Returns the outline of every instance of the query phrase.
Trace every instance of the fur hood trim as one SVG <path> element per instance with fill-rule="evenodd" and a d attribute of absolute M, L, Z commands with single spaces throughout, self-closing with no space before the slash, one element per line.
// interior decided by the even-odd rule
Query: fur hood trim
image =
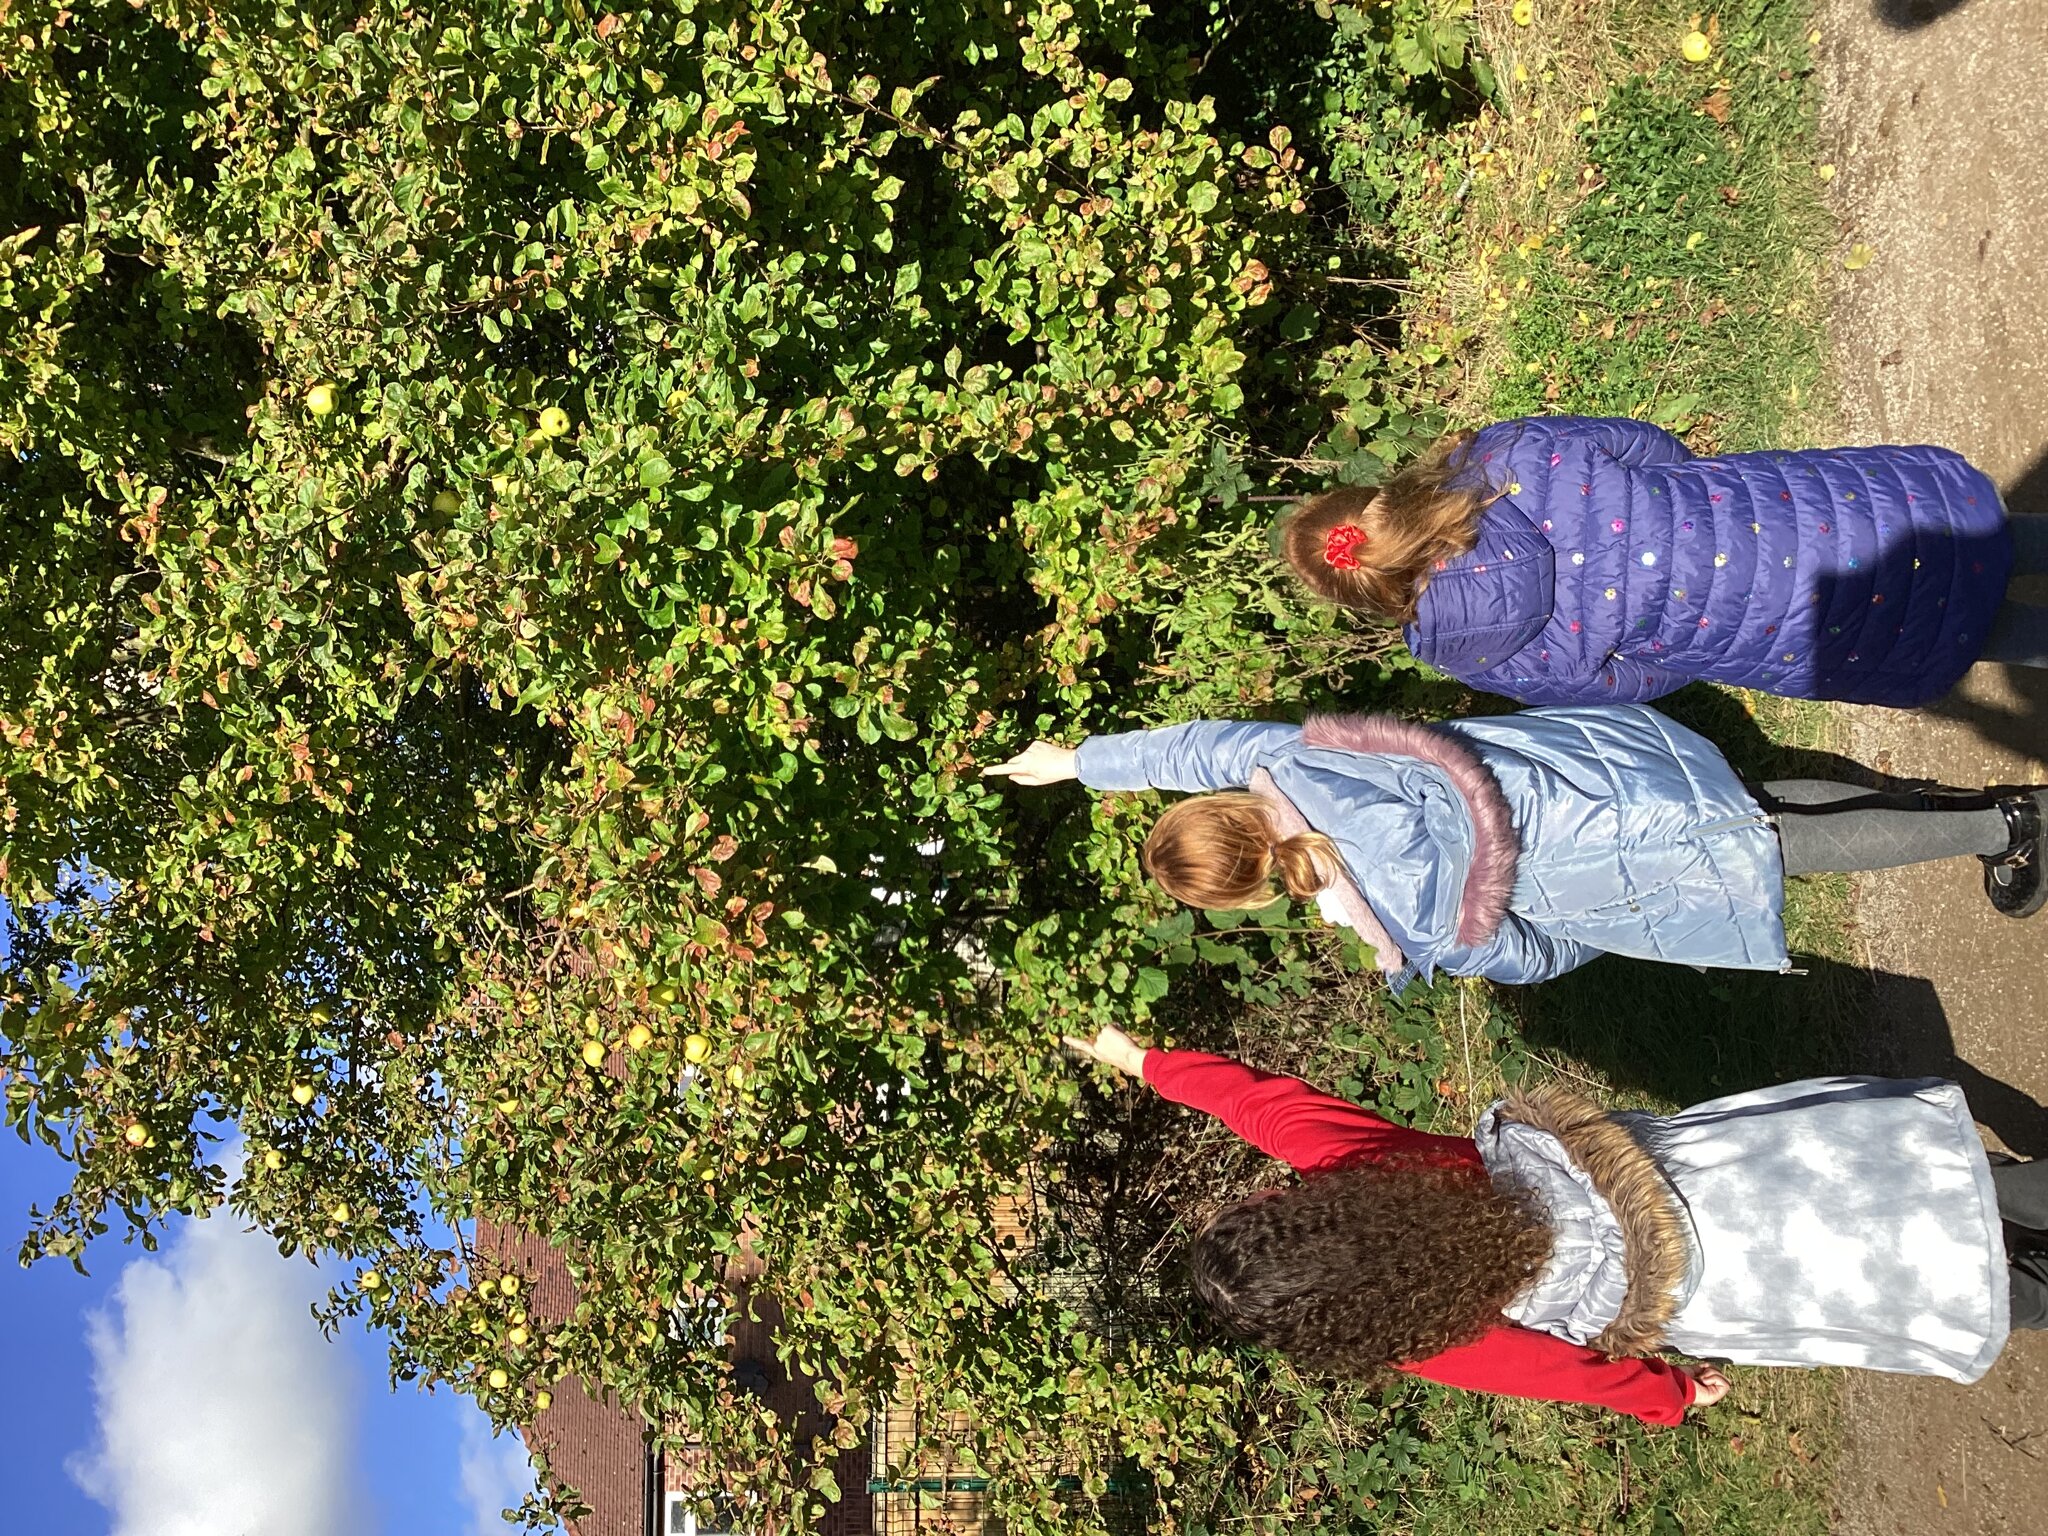
<path fill-rule="evenodd" d="M 1473 828 L 1473 853 L 1461 894 L 1456 935 L 1459 945 L 1471 946 L 1491 938 L 1507 916 L 1521 849 L 1507 802 L 1495 776 L 1470 746 L 1449 732 L 1382 714 L 1332 714 L 1311 716 L 1303 727 L 1303 745 L 1373 755 L 1413 757 L 1442 770 L 1466 806 Z"/>
<path fill-rule="evenodd" d="M 1376 966 L 1389 975 L 1400 972 L 1406 964 L 1404 954 L 1347 870 L 1339 868 L 1326 891 L 1350 926 L 1374 949 Z M 1264 802 L 1279 840 L 1313 831 L 1299 809 L 1283 794 L 1266 769 L 1259 767 L 1252 776 L 1249 790 Z"/>
<path fill-rule="evenodd" d="M 1664 1332 L 1677 1308 L 1689 1270 L 1690 1254 L 1683 1217 L 1670 1184 L 1656 1162 L 1621 1121 L 1597 1105 L 1555 1084 L 1510 1093 L 1501 1105 L 1501 1116 L 1555 1136 L 1611 1209 L 1623 1234 L 1628 1274 L 1627 1291 L 1618 1316 L 1592 1342 L 1593 1347 L 1611 1355 L 1646 1355 L 1663 1348 Z"/>

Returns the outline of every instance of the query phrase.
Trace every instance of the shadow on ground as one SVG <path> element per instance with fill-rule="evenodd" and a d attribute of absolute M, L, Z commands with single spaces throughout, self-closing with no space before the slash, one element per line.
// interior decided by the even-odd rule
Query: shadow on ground
<path fill-rule="evenodd" d="M 1917 30 L 1934 24 L 1967 4 L 1969 0 L 1874 0 L 1873 15 L 1886 26 L 1901 31 Z"/>
<path fill-rule="evenodd" d="M 1951 1079 L 1963 1086 L 1974 1115 L 2014 1152 L 2027 1157 L 2048 1156 L 2048 1106 L 1963 1059 L 1933 985 L 1924 978 L 1874 971 L 1816 957 L 1796 956 L 1799 975 L 1715 972 L 1609 957 L 1521 995 L 1519 1012 L 1524 1038 L 1542 1054 L 1556 1052 L 1595 1069 L 1620 1087 L 1684 1105 L 1810 1076 L 1853 1074 Z M 1858 1020 L 1853 1030 L 1829 1021 Z"/>
<path fill-rule="evenodd" d="M 1935 719 L 1955 722 L 1988 745 L 2028 758 L 2048 758 L 2048 669 L 2033 667 L 1999 668 L 1999 685 L 1987 686 L 1987 678 L 1975 675 L 1926 711 Z M 2048 451 L 2044 451 L 2032 465 L 2002 488 L 2007 506 L 2013 516 L 2048 516 Z M 2014 578 L 2012 597 L 2033 604 L 2048 603 L 2048 572 Z"/>

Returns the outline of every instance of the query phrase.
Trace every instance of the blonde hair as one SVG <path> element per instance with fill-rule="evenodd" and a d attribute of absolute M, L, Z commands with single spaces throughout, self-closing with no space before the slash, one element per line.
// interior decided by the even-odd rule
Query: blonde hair
<path fill-rule="evenodd" d="M 1271 898 L 1274 875 L 1296 901 L 1311 901 L 1344 866 L 1334 843 L 1325 834 L 1310 831 L 1279 839 L 1265 804 L 1255 795 L 1238 792 L 1201 795 L 1173 805 L 1160 817 L 1143 846 L 1142 861 L 1147 872 L 1172 898 L 1206 910 L 1237 910 L 1260 905 Z"/>
<path fill-rule="evenodd" d="M 1281 528 L 1280 547 L 1286 562 L 1312 593 L 1331 602 L 1404 624 L 1414 619 L 1420 597 L 1437 565 L 1471 549 L 1477 541 L 1479 514 L 1497 495 L 1479 475 L 1466 473 L 1471 432 L 1449 435 L 1378 488 L 1340 487 L 1305 500 L 1287 514 Z M 1331 534 L 1347 527 L 1357 530 L 1349 553 L 1356 566 L 1330 563 Z"/>

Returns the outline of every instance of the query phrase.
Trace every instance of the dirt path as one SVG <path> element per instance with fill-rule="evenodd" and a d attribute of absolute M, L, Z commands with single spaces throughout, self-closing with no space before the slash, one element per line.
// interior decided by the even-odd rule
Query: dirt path
<path fill-rule="evenodd" d="M 1867 269 L 1843 275 L 1835 307 L 1835 345 L 1846 441 L 1940 442 L 1961 450 L 2001 481 L 2013 510 L 2048 512 L 2048 271 L 2040 236 L 2048 228 L 2047 127 L 2034 86 L 2048 53 L 2048 5 L 2041 0 L 1826 0 L 1823 25 L 1824 132 L 1847 243 L 1865 241 L 1877 254 Z M 1861 909 L 1870 962 L 1884 977 L 1872 1067 L 1960 1075 L 1982 1120 L 2014 1152 L 2048 1156 L 2048 917 L 2017 925 L 1991 916 L 1974 867 L 1937 866 L 1867 883 Z M 1922 1379 L 1853 1377 L 1835 1523 L 1839 1536 L 2048 1531 L 2048 1334 L 2020 1335 L 1988 1379 L 1970 1390 Z M 1931 712 L 1852 711 L 1853 755 L 1892 773 L 1962 784 L 2048 780 L 2048 674 L 1979 666 L 1953 697 Z"/>

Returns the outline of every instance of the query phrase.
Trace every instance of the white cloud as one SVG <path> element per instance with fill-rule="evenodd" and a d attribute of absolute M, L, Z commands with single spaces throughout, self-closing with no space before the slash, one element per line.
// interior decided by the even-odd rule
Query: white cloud
<path fill-rule="evenodd" d="M 98 1445 L 67 1464 L 75 1481 L 113 1514 L 111 1536 L 353 1536 L 362 1529 L 350 1488 L 358 1387 L 346 1352 L 324 1339 L 308 1308 L 326 1289 L 310 1265 L 281 1259 L 271 1241 L 243 1230 L 227 1212 L 183 1227 L 159 1256 L 130 1262 L 116 1284 L 109 1307 L 87 1320 L 98 1414 Z"/>
<path fill-rule="evenodd" d="M 470 1400 L 457 1396 L 452 1405 L 459 1418 L 461 1439 L 460 1466 L 462 1501 L 468 1512 L 468 1536 L 507 1536 L 515 1529 L 502 1518 L 502 1510 L 518 1507 L 536 1485 L 524 1441 L 510 1432 L 493 1437 L 488 1418 Z"/>

